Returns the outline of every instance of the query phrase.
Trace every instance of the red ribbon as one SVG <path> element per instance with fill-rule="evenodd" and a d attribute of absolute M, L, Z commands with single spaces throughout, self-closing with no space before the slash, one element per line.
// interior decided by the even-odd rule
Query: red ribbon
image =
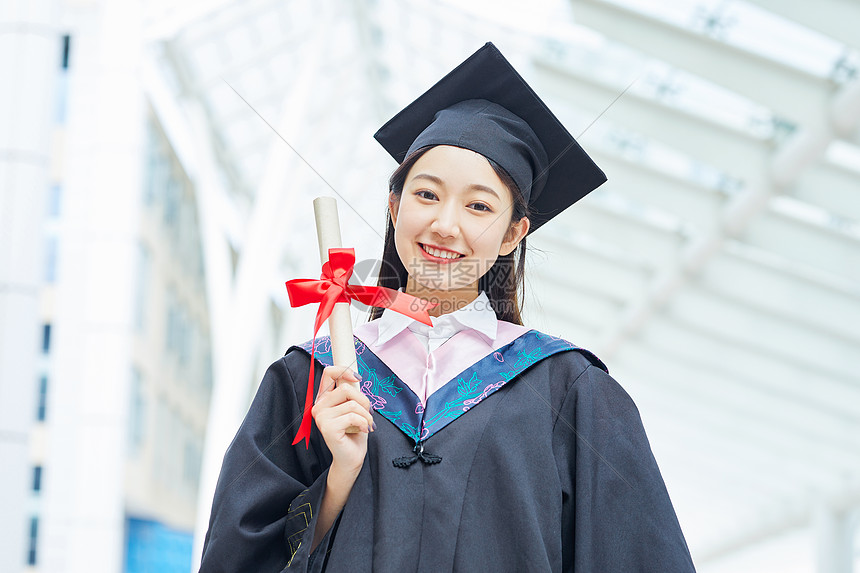
<path fill-rule="evenodd" d="M 348 284 L 356 261 L 353 248 L 331 248 L 329 252 L 329 261 L 322 265 L 322 273 L 319 280 L 309 279 L 296 279 L 285 282 L 292 308 L 313 303 L 320 303 L 315 320 L 310 369 L 305 403 L 301 426 L 294 440 L 293 445 L 304 439 L 308 448 L 311 428 L 311 411 L 313 403 L 315 340 L 319 329 L 325 320 L 329 318 L 335 303 L 356 300 L 370 306 L 387 308 L 410 317 L 432 327 L 427 309 L 434 307 L 434 303 L 385 287 L 372 287 Z"/>

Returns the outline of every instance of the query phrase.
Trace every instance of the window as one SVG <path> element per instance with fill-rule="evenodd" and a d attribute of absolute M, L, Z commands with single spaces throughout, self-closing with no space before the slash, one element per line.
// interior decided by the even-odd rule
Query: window
<path fill-rule="evenodd" d="M 177 307 L 178 305 L 175 290 L 171 285 L 166 289 L 165 300 L 165 304 L 167 313 L 166 322 L 166 332 L 164 338 L 167 352 L 170 353 L 176 349 L 178 342 L 178 312 Z"/>
<path fill-rule="evenodd" d="M 151 118 L 147 125 L 146 151 L 144 171 L 144 205 L 153 206 L 156 202 L 162 200 L 162 193 L 167 181 L 170 169 L 169 160 L 161 148 L 161 134 Z"/>
<path fill-rule="evenodd" d="M 164 397 L 155 399 L 154 408 L 155 417 L 153 429 L 154 434 L 153 453 L 153 460 L 152 469 L 156 482 L 160 484 L 169 484 L 167 476 L 168 470 L 167 466 L 168 452 L 171 435 L 167 426 L 169 422 L 167 407 L 164 402 Z"/>
<path fill-rule="evenodd" d="M 187 309 L 183 303 L 180 303 L 178 310 L 177 330 L 176 341 L 177 345 L 176 348 L 179 364 L 182 366 L 186 366 L 189 360 L 191 347 L 191 321 Z"/>
<path fill-rule="evenodd" d="M 36 419 L 41 422 L 45 421 L 46 417 L 47 392 L 48 382 L 46 374 L 40 377 L 37 398 L 37 406 Z"/>
<path fill-rule="evenodd" d="M 58 241 L 56 236 L 48 236 L 46 240 L 44 259 L 45 264 L 44 273 L 44 278 L 45 282 L 50 284 L 56 282 L 57 253 L 58 249 Z"/>
<path fill-rule="evenodd" d="M 151 271 L 151 257 L 150 252 L 145 244 L 140 243 L 138 250 L 138 260 L 137 279 L 135 289 L 135 326 L 139 334 L 145 332 L 146 318 L 149 303 L 148 296 Z"/>
<path fill-rule="evenodd" d="M 69 66 L 70 40 L 70 35 L 64 35 L 62 41 L 62 69 L 66 70 Z"/>
<path fill-rule="evenodd" d="M 211 350 L 207 340 L 203 353 L 203 363 L 202 386 L 203 394 L 207 402 L 210 398 L 213 382 L 213 370 Z"/>
<path fill-rule="evenodd" d="M 146 411 L 146 403 L 143 389 L 142 376 L 140 372 L 137 368 L 132 368 L 130 396 L 129 429 L 129 453 L 133 455 L 136 454 L 144 440 Z"/>
<path fill-rule="evenodd" d="M 28 565 L 37 565 L 37 551 L 38 529 L 38 517 L 31 517 L 28 548 L 28 556 L 27 561 Z"/>
<path fill-rule="evenodd" d="M 171 233 L 177 233 L 179 222 L 179 212 L 183 190 L 181 181 L 171 172 L 166 181 L 164 190 L 163 221 Z"/>
<path fill-rule="evenodd" d="M 42 466 L 35 466 L 33 469 L 33 475 L 32 490 L 35 492 L 41 492 L 42 472 Z"/>
<path fill-rule="evenodd" d="M 43 325 L 42 348 L 43 354 L 47 354 L 50 352 L 51 336 L 51 323 L 47 323 Z"/>
<path fill-rule="evenodd" d="M 55 218 L 60 215 L 61 205 L 62 187 L 58 184 L 54 184 L 49 187 L 47 207 L 47 213 L 49 217 Z"/>
<path fill-rule="evenodd" d="M 199 480 L 200 468 L 202 457 L 202 450 L 199 441 L 191 430 L 189 429 L 183 452 L 183 478 L 187 486 L 193 490 L 197 488 Z"/>
<path fill-rule="evenodd" d="M 68 73 L 70 45 L 70 35 L 65 35 L 62 40 L 61 49 L 61 68 L 57 74 L 54 101 L 55 109 L 54 116 L 55 122 L 59 125 L 63 125 L 66 121 L 68 94 Z"/>

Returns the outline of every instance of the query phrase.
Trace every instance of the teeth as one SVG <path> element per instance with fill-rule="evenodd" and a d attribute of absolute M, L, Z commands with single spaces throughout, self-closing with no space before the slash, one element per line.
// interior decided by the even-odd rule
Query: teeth
<path fill-rule="evenodd" d="M 426 252 L 434 256 L 441 258 L 449 259 L 460 258 L 462 255 L 449 251 L 445 251 L 433 248 L 427 245 L 422 245 Z"/>

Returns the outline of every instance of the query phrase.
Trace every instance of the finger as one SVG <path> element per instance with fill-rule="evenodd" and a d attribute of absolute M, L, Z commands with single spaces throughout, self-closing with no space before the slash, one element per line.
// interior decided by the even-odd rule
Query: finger
<path fill-rule="evenodd" d="M 360 378 L 355 371 L 348 367 L 338 366 L 330 366 L 325 369 L 331 376 L 334 380 L 339 382 L 344 380 L 351 382 L 356 382 L 360 381 Z"/>
<path fill-rule="evenodd" d="M 333 376 L 335 382 L 337 386 L 344 384 L 352 385 L 356 385 L 360 384 L 361 380 L 361 376 L 354 371 L 347 368 Z"/>
<path fill-rule="evenodd" d="M 345 397 L 358 403 L 364 408 L 369 411 L 370 409 L 370 400 L 359 388 L 351 385 L 343 385 L 344 393 Z"/>
<path fill-rule="evenodd" d="M 319 396 L 315 403 L 323 405 L 327 407 L 332 407 L 350 400 L 355 394 L 351 394 L 350 391 L 355 389 L 352 385 L 345 384 L 337 387 L 331 387 Z M 333 381 L 331 386 L 334 386 Z"/>
<path fill-rule="evenodd" d="M 374 423 L 373 418 L 369 411 L 353 400 L 331 407 L 325 412 L 320 412 L 321 422 L 352 414 L 356 414 L 362 417 L 361 423 L 356 425 L 360 427 L 372 426 Z"/>
<path fill-rule="evenodd" d="M 340 424 L 336 421 L 345 416 L 349 416 L 353 420 L 352 416 L 360 416 L 361 420 L 353 424 L 360 428 L 374 427 L 373 416 L 366 410 L 365 410 L 355 402 L 349 401 L 330 408 L 321 409 L 311 412 L 318 426 L 323 433 L 327 433 L 334 428 L 340 428 Z"/>
<path fill-rule="evenodd" d="M 372 426 L 366 423 L 362 414 L 356 413 L 349 413 L 333 420 L 336 424 L 336 431 L 340 433 L 346 434 L 348 429 L 352 427 L 357 427 L 362 433 L 369 433 L 373 431 Z"/>
<path fill-rule="evenodd" d="M 372 412 L 369 399 L 360 390 L 349 384 L 344 384 L 332 390 L 327 391 L 319 397 L 315 403 L 314 407 L 327 408 L 331 408 L 342 404 L 351 402 L 357 404 L 358 408 L 370 413 Z"/>
<path fill-rule="evenodd" d="M 347 433 L 348 428 L 355 427 L 363 432 L 368 433 L 375 429 L 375 424 L 372 420 L 368 421 L 366 416 L 367 412 L 351 410 L 342 410 L 335 412 L 334 409 L 328 409 L 315 416 L 315 421 L 320 431 L 324 436 L 336 435 Z"/>
<path fill-rule="evenodd" d="M 334 390 L 336 386 L 334 382 L 330 377 L 324 374 L 321 378 L 317 394 L 314 403 L 319 403 L 322 398 L 327 394 Z"/>
<path fill-rule="evenodd" d="M 324 368 L 321 376 L 319 390 L 315 402 L 318 402 L 325 393 L 332 391 L 336 388 L 336 378 L 343 375 L 343 367 L 329 366 Z"/>
<path fill-rule="evenodd" d="M 319 391 L 316 400 L 317 402 L 324 393 L 334 390 L 337 386 L 339 382 L 344 381 L 352 383 L 357 383 L 361 381 L 361 377 L 348 368 L 339 366 L 327 366 L 323 371 L 321 378 Z"/>

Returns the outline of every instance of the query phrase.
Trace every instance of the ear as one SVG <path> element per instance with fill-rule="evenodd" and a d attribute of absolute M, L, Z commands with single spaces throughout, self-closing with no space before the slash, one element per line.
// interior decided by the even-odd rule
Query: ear
<path fill-rule="evenodd" d="M 389 195 L 388 204 L 389 212 L 391 219 L 393 225 L 396 225 L 396 221 L 399 210 L 400 199 L 394 192 L 390 192 Z"/>
<path fill-rule="evenodd" d="M 505 256 L 514 251 L 521 241 L 527 234 L 530 227 L 530 220 L 526 217 L 524 217 L 515 223 L 513 223 L 500 247 L 499 254 L 501 256 Z"/>

